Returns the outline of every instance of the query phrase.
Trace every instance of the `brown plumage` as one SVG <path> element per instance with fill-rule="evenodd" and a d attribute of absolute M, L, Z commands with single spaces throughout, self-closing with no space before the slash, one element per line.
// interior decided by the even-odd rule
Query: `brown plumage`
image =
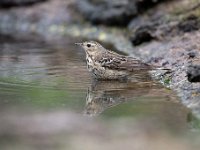
<path fill-rule="evenodd" d="M 105 80 L 120 79 L 125 78 L 131 74 L 138 74 L 144 72 L 148 73 L 147 72 L 155 68 L 135 58 L 122 55 L 116 53 L 106 49 L 98 43 L 94 41 L 88 41 L 90 42 L 77 43 L 75 44 L 79 45 L 85 50 L 86 54 L 86 58 L 88 70 L 92 73 L 93 77 L 99 80 Z"/>
<path fill-rule="evenodd" d="M 103 67 L 106 67 L 110 69 L 122 70 L 133 71 L 149 70 L 153 68 L 147 64 L 144 63 L 139 60 L 134 58 L 121 55 L 118 54 L 111 51 L 107 51 L 106 53 L 102 53 L 102 55 L 99 55 L 95 57 L 98 62 L 102 64 Z"/>

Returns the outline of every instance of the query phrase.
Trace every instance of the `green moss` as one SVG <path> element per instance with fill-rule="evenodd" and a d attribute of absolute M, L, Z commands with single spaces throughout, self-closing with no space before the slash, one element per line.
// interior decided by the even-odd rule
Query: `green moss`
<path fill-rule="evenodd" d="M 169 85 L 171 81 L 169 78 L 167 78 L 164 80 L 164 84 L 165 84 Z"/>
<path fill-rule="evenodd" d="M 161 76 L 160 80 L 161 82 L 165 87 L 170 88 L 171 82 L 172 82 L 171 79 L 172 79 L 171 74 L 169 74 Z"/>

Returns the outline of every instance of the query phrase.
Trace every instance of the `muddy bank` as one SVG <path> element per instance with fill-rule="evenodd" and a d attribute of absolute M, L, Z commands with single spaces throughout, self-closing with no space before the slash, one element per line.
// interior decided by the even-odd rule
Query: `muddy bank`
<path fill-rule="evenodd" d="M 193 113 L 200 117 L 200 82 L 198 69 L 200 65 L 199 54 L 200 56 L 200 31 L 200 5 L 198 0 L 159 1 L 155 2 L 150 0 L 151 5 L 148 5 L 148 9 L 144 7 L 146 1 L 142 1 L 144 5 L 139 5 L 139 1 L 126 1 L 117 3 L 116 1 L 107 3 L 104 1 L 91 1 L 87 0 L 81 1 L 72 0 L 68 1 L 61 0 L 47 1 L 29 7 L 15 7 L 0 10 L 0 35 L 7 35 L 21 37 L 40 35 L 45 40 L 63 40 L 66 35 L 74 37 L 97 40 L 106 43 L 114 45 L 115 48 L 119 50 L 127 53 L 132 56 L 138 57 L 149 63 L 173 69 L 172 73 L 162 77 L 161 82 L 166 86 L 176 91 L 185 105 L 192 109 Z M 103 13 L 99 16 L 94 12 L 99 10 Z M 90 23 L 85 21 L 83 17 L 90 21 Z M 91 24 L 101 24 L 99 27 Z M 96 5 L 100 3 L 102 5 Z"/>

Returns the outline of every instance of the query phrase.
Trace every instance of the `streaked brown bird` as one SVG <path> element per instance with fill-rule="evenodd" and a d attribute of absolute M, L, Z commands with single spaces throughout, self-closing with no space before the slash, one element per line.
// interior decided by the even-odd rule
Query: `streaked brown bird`
<path fill-rule="evenodd" d="M 95 79 L 100 80 L 116 80 L 127 79 L 128 76 L 133 75 L 141 76 L 142 74 L 147 73 L 152 70 L 156 68 L 154 67 L 149 65 L 135 58 L 122 55 L 116 53 L 105 48 L 97 42 L 93 41 L 85 41 L 87 42 L 79 43 L 74 43 L 78 45 L 79 45 L 84 49 L 86 53 L 86 57 L 87 67 L 89 71 Z"/>

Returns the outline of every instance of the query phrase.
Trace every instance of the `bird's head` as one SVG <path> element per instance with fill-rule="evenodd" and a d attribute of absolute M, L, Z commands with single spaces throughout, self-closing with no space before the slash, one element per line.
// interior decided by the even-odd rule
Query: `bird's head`
<path fill-rule="evenodd" d="M 90 55 L 99 53 L 100 52 L 105 51 L 105 50 L 98 42 L 92 41 L 85 41 L 87 42 L 79 43 L 75 43 L 76 45 L 80 45 L 85 51 L 86 53 L 90 54 Z"/>

